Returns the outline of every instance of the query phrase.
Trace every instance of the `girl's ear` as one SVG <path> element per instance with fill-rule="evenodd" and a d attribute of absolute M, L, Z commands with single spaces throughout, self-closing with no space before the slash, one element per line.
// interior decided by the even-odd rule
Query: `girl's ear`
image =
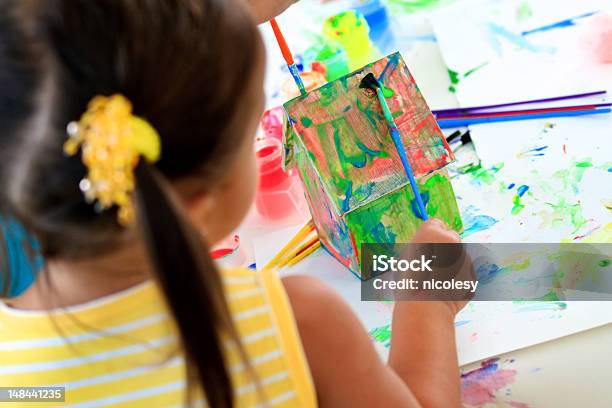
<path fill-rule="evenodd" d="M 200 191 L 185 200 L 184 205 L 190 220 L 194 223 L 197 229 L 202 230 L 206 230 L 212 215 L 216 212 L 215 210 L 218 201 L 214 193 L 202 191 Z"/>

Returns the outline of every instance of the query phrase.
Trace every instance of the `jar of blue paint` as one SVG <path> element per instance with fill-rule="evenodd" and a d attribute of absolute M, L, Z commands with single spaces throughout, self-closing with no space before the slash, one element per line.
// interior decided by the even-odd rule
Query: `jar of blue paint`
<path fill-rule="evenodd" d="M 380 0 L 356 0 L 352 8 L 357 11 L 361 12 L 364 16 L 370 28 L 369 36 L 372 41 L 381 51 L 384 54 L 391 52 L 395 41 L 393 33 L 391 29 L 389 15 L 384 3 Z"/>

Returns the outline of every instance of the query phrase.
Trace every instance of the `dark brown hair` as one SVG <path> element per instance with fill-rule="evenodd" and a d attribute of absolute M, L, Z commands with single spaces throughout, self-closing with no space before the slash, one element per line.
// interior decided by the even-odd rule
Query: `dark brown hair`
<path fill-rule="evenodd" d="M 166 181 L 196 176 L 211 183 L 219 176 L 213 172 L 242 141 L 244 134 L 239 123 L 247 108 L 241 91 L 253 76 L 253 61 L 257 60 L 259 37 L 253 22 L 238 0 L 5 0 L 0 3 L 0 151 L 9 157 L 0 158 L 0 175 L 7 194 L 1 198 L 38 238 L 45 258 L 75 258 L 99 255 L 119 247 L 130 234 L 118 226 L 114 209 L 97 214 L 93 205 L 86 203 L 78 186 L 86 171 L 79 156 L 67 158 L 62 151 L 68 122 L 79 119 L 93 96 L 121 93 L 132 102 L 135 114 L 148 120 L 159 133 L 162 140 L 162 159 L 154 168 L 141 160 L 136 170 L 136 192 L 140 227 L 159 281 L 178 326 L 189 368 L 188 379 L 196 378 L 203 387 L 210 407 L 232 406 L 233 395 L 230 378 L 225 364 L 219 334 L 223 330 L 234 333 L 218 273 L 201 240 L 177 212 L 164 187 Z"/>

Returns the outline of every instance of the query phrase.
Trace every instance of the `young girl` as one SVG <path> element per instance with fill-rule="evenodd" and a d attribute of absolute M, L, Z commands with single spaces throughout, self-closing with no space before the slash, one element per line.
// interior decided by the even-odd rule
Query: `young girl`
<path fill-rule="evenodd" d="M 207 254 L 207 245 L 224 237 L 238 225 L 249 208 L 256 184 L 253 138 L 263 106 L 264 49 L 257 30 L 242 4 L 234 0 L 24 0 L 2 2 L 0 13 L 0 133 L 10 141 L 10 161 L 2 168 L 2 181 L 9 207 L 38 237 L 47 263 L 33 286 L 21 296 L 0 306 L 0 386 L 66 386 L 65 406 L 179 406 L 186 403 L 216 407 L 239 406 L 407 406 L 460 406 L 459 377 L 452 320 L 462 304 L 450 302 L 398 302 L 394 312 L 392 345 L 388 365 L 379 358 L 366 331 L 338 295 L 318 281 L 301 275 L 279 280 L 274 271 L 218 270 Z M 420 242 L 458 242 L 458 236 L 436 220 L 425 223 L 415 239 Z"/>

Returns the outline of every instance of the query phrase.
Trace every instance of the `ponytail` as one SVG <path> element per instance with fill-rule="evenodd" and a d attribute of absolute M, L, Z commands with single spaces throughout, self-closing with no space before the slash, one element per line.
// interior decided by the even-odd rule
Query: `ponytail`
<path fill-rule="evenodd" d="M 220 276 L 203 242 L 176 211 L 170 198 L 164 190 L 163 183 L 156 171 L 144 160 L 140 160 L 136 170 L 137 185 L 136 192 L 140 222 L 145 242 L 154 266 L 157 277 L 174 317 L 181 335 L 188 369 L 188 381 L 197 381 L 202 385 L 209 407 L 233 407 L 233 393 L 229 374 L 225 362 L 219 333 L 224 329 L 234 333 L 229 312 L 224 298 Z"/>

